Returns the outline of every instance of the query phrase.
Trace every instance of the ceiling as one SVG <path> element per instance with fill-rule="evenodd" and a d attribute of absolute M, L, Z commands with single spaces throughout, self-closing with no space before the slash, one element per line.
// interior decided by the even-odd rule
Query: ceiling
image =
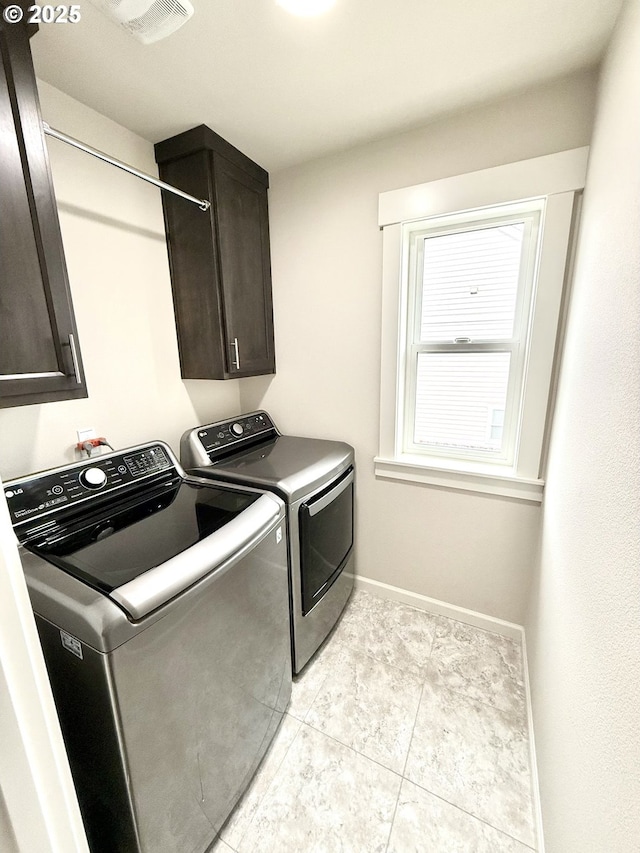
<path fill-rule="evenodd" d="M 333 10 L 318 18 L 302 18 L 289 15 L 272 0 L 192 0 L 196 13 L 182 28 L 164 40 L 145 47 L 84 1 L 79 24 L 43 24 L 31 43 L 37 76 L 154 143 L 203 122 L 271 171 L 367 141 L 426 124 L 435 117 L 507 95 L 597 63 L 609 39 L 622 0 L 374 0 L 337 0 Z"/>

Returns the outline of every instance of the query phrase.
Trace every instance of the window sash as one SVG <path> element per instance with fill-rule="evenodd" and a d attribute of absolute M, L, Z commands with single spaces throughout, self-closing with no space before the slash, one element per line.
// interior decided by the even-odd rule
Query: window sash
<path fill-rule="evenodd" d="M 507 464 L 511 464 L 514 456 L 522 381 L 523 347 L 518 343 L 500 343 L 502 344 L 449 345 L 414 345 L 408 350 L 406 361 L 407 368 L 405 384 L 404 444 L 403 451 L 411 454 L 443 457 L 479 459 Z M 503 430 L 503 439 L 499 450 L 465 449 L 451 445 L 439 446 L 432 444 L 422 444 L 415 441 L 414 432 L 416 415 L 418 358 L 421 353 L 444 353 L 509 353 L 510 359 L 509 372 L 504 406 L 505 412 Z"/>
<path fill-rule="evenodd" d="M 454 301 L 448 322 L 456 321 L 461 324 L 451 335 L 438 337 L 433 334 L 427 338 L 422 337 L 425 313 L 424 309 L 426 266 L 425 255 L 427 247 L 432 248 L 432 241 L 447 237 L 482 234 L 489 236 L 486 232 L 494 231 L 506 226 L 515 225 L 522 225 L 522 230 L 517 261 L 518 277 L 511 321 L 511 334 L 489 334 L 481 330 L 475 335 L 471 334 L 471 339 L 476 341 L 509 340 L 517 335 L 517 319 L 519 309 L 518 298 L 521 294 L 522 282 L 522 266 L 523 256 L 527 249 L 527 242 L 531 237 L 531 222 L 518 218 L 491 220 L 487 222 L 474 223 L 468 227 L 433 231 L 420 232 L 418 240 L 414 239 L 413 249 L 416 253 L 416 274 L 420 279 L 415 281 L 416 295 L 414 341 L 425 343 L 451 342 L 460 336 L 467 336 L 472 331 L 471 326 L 479 321 L 481 312 L 472 310 L 468 318 L 462 319 L 460 312 L 460 307 L 454 303 L 460 296 L 453 291 L 446 294 L 445 299 Z M 470 258 L 458 258 L 450 270 L 440 269 L 440 276 L 446 278 L 447 273 L 460 273 L 461 269 L 457 265 L 461 260 L 468 265 Z M 487 293 L 487 283 L 486 278 L 482 283 L 472 275 L 464 287 L 476 286 L 483 291 L 483 295 Z M 488 247 L 475 246 L 476 254 L 486 253 Z M 496 268 L 487 266 L 482 272 L 494 274 Z M 473 245 L 461 248 L 463 252 L 473 251 Z M 443 320 L 444 306 L 440 306 L 441 324 Z M 502 256 L 499 262 L 504 263 L 506 257 Z"/>

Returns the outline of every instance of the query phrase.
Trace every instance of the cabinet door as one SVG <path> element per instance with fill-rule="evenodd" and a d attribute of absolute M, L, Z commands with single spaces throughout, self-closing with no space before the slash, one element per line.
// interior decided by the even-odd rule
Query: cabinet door
<path fill-rule="evenodd" d="M 275 367 L 267 195 L 267 190 L 263 184 L 224 157 L 213 152 L 215 192 L 215 210 L 219 251 L 219 264 L 223 303 L 228 371 L 233 377 L 275 372 Z"/>
<path fill-rule="evenodd" d="M 222 321 L 223 308 L 219 287 L 214 215 L 212 207 L 206 213 L 192 203 L 168 193 L 163 193 L 163 204 L 181 370 L 184 379 L 228 379 L 227 350 Z M 211 162 L 209 152 L 200 150 L 160 165 L 159 172 L 162 180 L 197 197 L 212 199 Z"/>
<path fill-rule="evenodd" d="M 0 408 L 87 396 L 84 382 L 70 297 L 60 231 L 42 126 L 27 31 L 22 25 L 4 23 L 0 17 L 0 387 Z"/>

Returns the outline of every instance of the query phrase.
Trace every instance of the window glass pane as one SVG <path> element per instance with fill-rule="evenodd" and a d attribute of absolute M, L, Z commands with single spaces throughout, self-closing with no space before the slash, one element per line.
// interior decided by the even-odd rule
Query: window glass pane
<path fill-rule="evenodd" d="M 522 221 L 455 233 L 431 236 L 424 239 L 424 254 L 422 284 L 422 307 L 420 340 L 424 342 L 451 341 L 458 337 L 469 337 L 473 340 L 503 340 L 512 338 L 524 227 Z"/>
<path fill-rule="evenodd" d="M 434 353 L 418 353 L 414 431 L 414 444 L 468 451 L 500 451 L 511 354 L 507 352 Z"/>
<path fill-rule="evenodd" d="M 490 437 L 493 439 L 501 439 L 504 425 L 504 408 L 492 407 L 491 411 L 490 432 Z"/>

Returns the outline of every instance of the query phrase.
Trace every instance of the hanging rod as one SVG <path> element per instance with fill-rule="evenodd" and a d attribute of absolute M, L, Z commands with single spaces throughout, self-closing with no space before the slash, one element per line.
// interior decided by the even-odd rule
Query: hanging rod
<path fill-rule="evenodd" d="M 42 122 L 45 134 L 64 142 L 82 151 L 98 158 L 162 189 L 175 194 L 189 201 L 198 205 L 201 210 L 205 211 L 209 209 L 211 203 L 205 199 L 199 199 L 186 193 L 179 189 L 143 172 L 92 147 L 51 127 L 46 122 Z"/>

